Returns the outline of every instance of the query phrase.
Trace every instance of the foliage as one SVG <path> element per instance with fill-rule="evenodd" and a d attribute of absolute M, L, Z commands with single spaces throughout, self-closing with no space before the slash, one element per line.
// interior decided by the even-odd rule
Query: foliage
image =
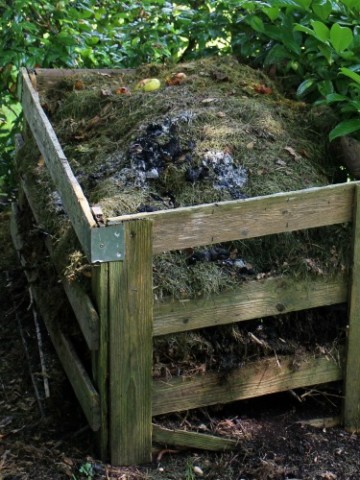
<path fill-rule="evenodd" d="M 174 3 L 163 0 L 151 0 L 114 2 L 110 0 L 39 0 L 36 4 L 29 0 L 0 0 L 0 31 L 2 38 L 0 49 L 0 182 L 8 172 L 12 154 L 12 134 L 16 125 L 16 79 L 20 67 L 133 67 L 142 63 L 187 60 L 206 55 L 233 53 L 243 61 L 262 67 L 285 77 L 289 92 L 297 89 L 298 96 L 304 96 L 311 101 L 321 100 L 336 108 L 342 121 L 330 138 L 359 130 L 359 84 L 348 72 L 360 72 L 360 27 L 358 22 L 360 3 L 356 0 L 178 0 Z"/>

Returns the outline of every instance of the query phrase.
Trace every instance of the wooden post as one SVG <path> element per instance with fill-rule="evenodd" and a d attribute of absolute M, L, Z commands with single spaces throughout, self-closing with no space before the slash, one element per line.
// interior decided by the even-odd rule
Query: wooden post
<path fill-rule="evenodd" d="M 353 258 L 349 304 L 349 321 L 347 345 L 346 367 L 345 380 L 344 419 L 344 426 L 347 431 L 356 432 L 360 432 L 360 186 L 356 184 L 355 191 L 353 237 Z"/>
<path fill-rule="evenodd" d="M 98 310 L 99 318 L 99 349 L 92 353 L 93 369 L 93 376 L 100 398 L 100 429 L 97 433 L 98 447 L 100 457 L 104 461 L 108 461 L 109 449 L 108 398 L 109 350 L 108 341 L 109 337 L 108 332 L 108 303 L 109 299 L 108 280 L 108 263 L 103 263 L 93 268 L 92 283 L 93 294 L 95 298 Z"/>
<path fill-rule="evenodd" d="M 153 315 L 151 222 L 147 220 L 124 222 L 124 261 L 109 262 L 109 334 L 110 356 L 110 415 L 109 419 L 110 431 L 110 451 L 112 465 L 128 465 L 145 463 L 151 461 L 152 441 L 152 376 L 152 319 Z"/>

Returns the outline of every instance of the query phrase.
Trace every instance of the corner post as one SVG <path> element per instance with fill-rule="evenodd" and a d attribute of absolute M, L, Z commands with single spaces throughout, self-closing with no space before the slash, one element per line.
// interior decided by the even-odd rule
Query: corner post
<path fill-rule="evenodd" d="M 349 301 L 349 319 L 346 360 L 344 409 L 343 413 L 345 429 L 350 432 L 360 432 L 360 327 L 360 185 L 355 185 L 354 202 L 353 231 L 353 254 Z"/>
<path fill-rule="evenodd" d="M 146 463 L 151 460 L 152 442 L 152 391 L 152 344 L 153 310 L 152 275 L 152 225 L 150 220 L 132 220 L 124 223 L 124 260 L 109 263 L 109 337 L 110 371 L 109 386 L 110 414 L 109 418 L 111 463 L 115 465 L 126 465 Z"/>
<path fill-rule="evenodd" d="M 108 311 L 109 296 L 108 289 L 109 288 L 108 275 L 109 264 L 108 262 L 93 266 L 92 279 L 92 289 L 94 298 L 95 298 L 99 315 L 99 347 L 98 351 L 92 353 L 93 376 L 100 398 L 100 429 L 96 434 L 99 454 L 103 461 L 108 461 L 109 436 L 108 413 L 108 382 L 109 366 L 108 368 L 109 355 L 108 338 L 109 340 Z"/>

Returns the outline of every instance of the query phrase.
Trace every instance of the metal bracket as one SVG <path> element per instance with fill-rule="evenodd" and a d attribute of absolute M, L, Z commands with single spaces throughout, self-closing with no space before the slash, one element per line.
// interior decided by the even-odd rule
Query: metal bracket
<path fill-rule="evenodd" d="M 94 228 L 90 229 L 91 239 L 91 263 L 99 263 L 114 261 L 123 261 L 125 256 L 124 228 L 122 224 L 118 224 L 101 228 Z"/>

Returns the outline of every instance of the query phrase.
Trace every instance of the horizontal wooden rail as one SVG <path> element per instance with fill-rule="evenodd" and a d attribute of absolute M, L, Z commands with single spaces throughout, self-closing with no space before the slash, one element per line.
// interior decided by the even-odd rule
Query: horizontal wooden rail
<path fill-rule="evenodd" d="M 279 277 L 256 281 L 250 281 L 240 285 L 236 290 L 204 298 L 185 301 L 172 301 L 162 304 L 155 304 L 154 313 L 153 335 L 156 336 L 185 331 L 212 326 L 217 326 L 296 311 L 347 302 L 348 293 L 348 276 L 340 275 L 334 278 L 316 278 L 298 281 L 287 277 Z"/>
<path fill-rule="evenodd" d="M 60 277 L 66 294 L 87 344 L 88 348 L 92 351 L 98 350 L 99 346 L 99 318 L 90 298 L 79 283 L 70 283 L 61 273 L 53 258 L 53 246 L 50 236 L 46 236 L 45 241 L 47 248 Z M 31 210 L 38 225 L 43 225 L 42 217 L 44 213 L 41 207 L 38 203 L 34 194 L 34 183 L 28 175 L 21 178 L 20 183 L 26 197 Z"/>
<path fill-rule="evenodd" d="M 55 320 L 55 313 L 50 311 L 48 304 L 43 292 L 28 277 L 31 293 L 35 301 L 49 333 L 53 344 L 63 367 L 90 426 L 93 431 L 97 431 L 100 427 L 100 400 L 97 392 L 91 382 L 90 378 L 77 355 L 71 342 L 58 326 L 59 322 Z M 16 205 L 13 205 L 13 213 L 11 219 L 11 232 L 14 246 L 17 250 L 25 272 L 27 273 L 25 260 L 22 256 L 21 251 L 24 244 L 20 231 L 18 222 Z"/>
<path fill-rule="evenodd" d="M 234 439 L 223 438 L 201 433 L 176 429 L 174 430 L 166 428 L 153 424 L 152 429 L 152 437 L 154 442 L 167 446 L 172 446 L 197 449 L 212 451 L 222 451 L 233 450 L 238 445 L 238 441 Z"/>
<path fill-rule="evenodd" d="M 91 259 L 90 228 L 97 226 L 92 214 L 89 204 L 75 176 L 72 171 L 51 124 L 40 105 L 39 96 L 33 87 L 26 69 L 22 69 L 22 100 L 23 112 L 33 134 L 39 149 L 45 161 L 52 179 L 61 197 L 65 209 L 70 219 L 81 244 L 87 257 Z"/>
<path fill-rule="evenodd" d="M 282 193 L 234 201 L 230 201 L 164 211 L 145 213 L 110 218 L 106 221 L 110 225 L 123 221 L 139 218 L 150 218 L 153 222 L 153 253 L 158 253 L 185 248 L 263 236 L 273 234 L 325 226 L 352 221 L 355 182 Z"/>
<path fill-rule="evenodd" d="M 293 357 L 281 357 L 262 360 L 228 372 L 210 373 L 195 376 L 175 378 L 168 381 L 156 380 L 153 385 L 153 416 L 157 415 L 213 405 L 233 402 L 239 400 L 247 399 L 298 388 L 341 380 L 343 376 L 343 369 L 335 360 L 322 357 L 317 359 L 309 355 L 300 362 L 297 358 L 296 365 Z"/>

